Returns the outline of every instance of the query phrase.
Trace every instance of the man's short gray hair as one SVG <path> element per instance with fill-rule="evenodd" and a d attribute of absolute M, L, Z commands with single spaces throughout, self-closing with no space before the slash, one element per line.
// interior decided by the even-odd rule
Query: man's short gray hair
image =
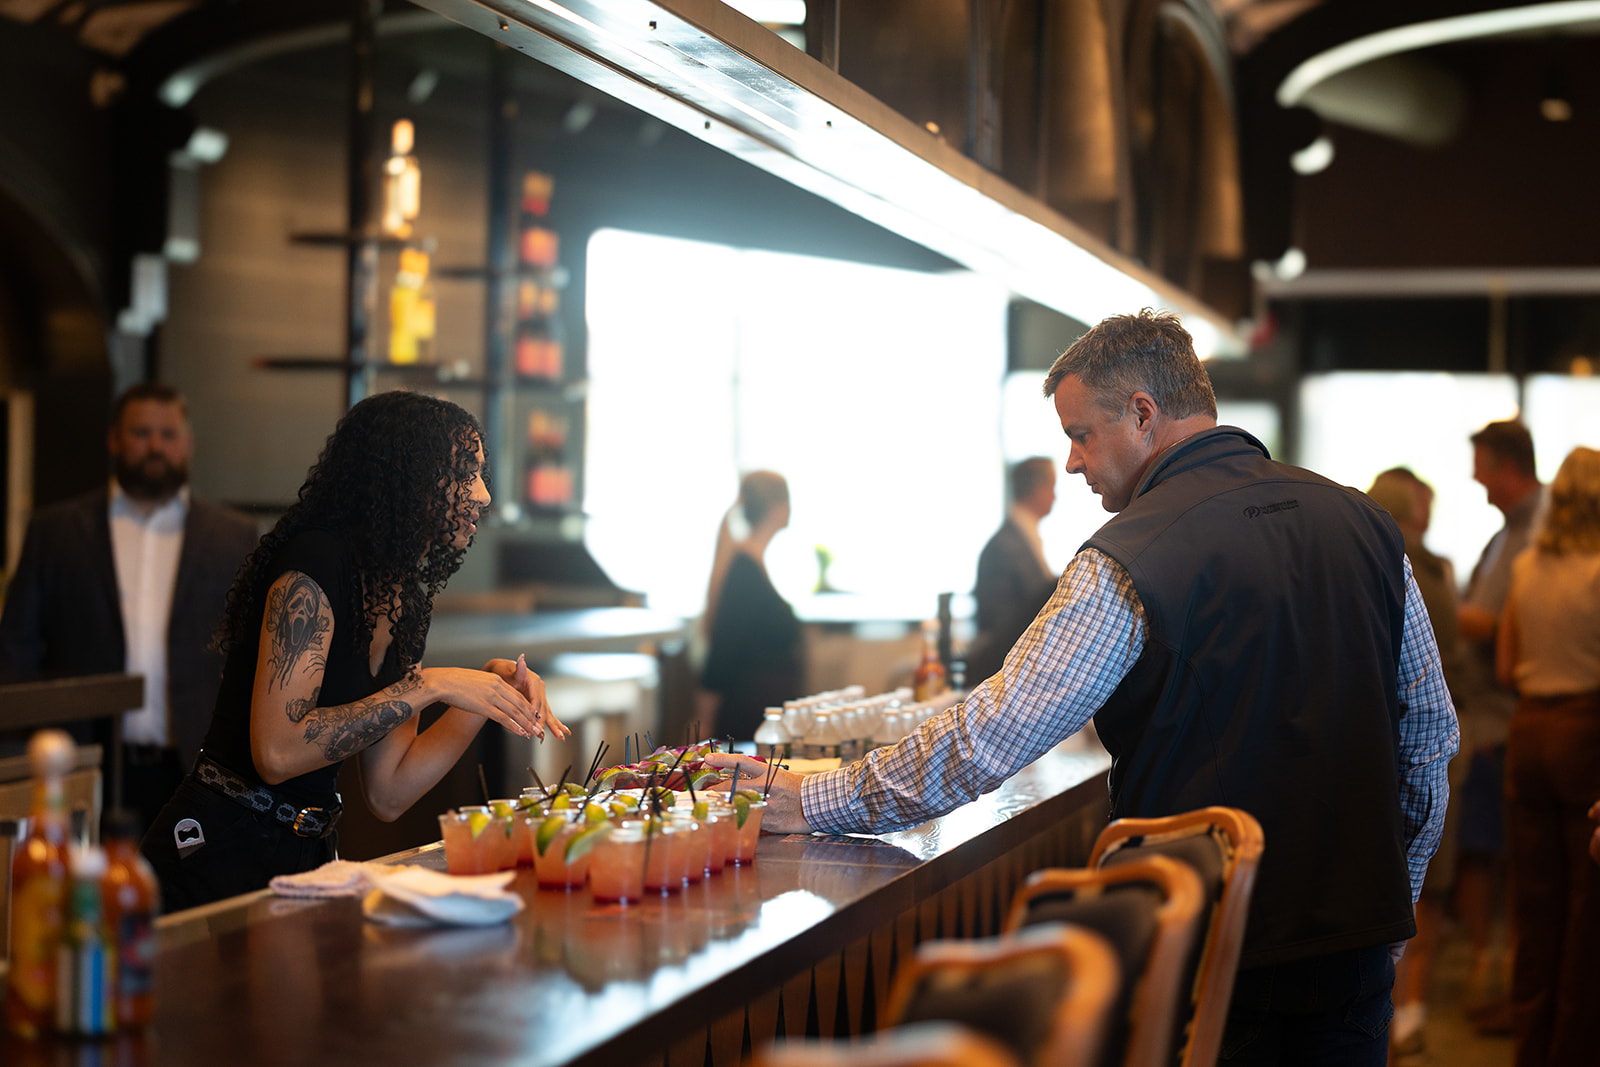
<path fill-rule="evenodd" d="M 1148 392 L 1164 415 L 1175 420 L 1203 414 L 1216 418 L 1216 397 L 1203 364 L 1194 353 L 1192 340 L 1176 314 L 1145 308 L 1138 313 L 1107 317 L 1080 338 L 1055 361 L 1044 382 L 1044 396 L 1052 397 L 1066 377 L 1078 377 L 1103 409 L 1119 413 L 1135 391 Z"/>

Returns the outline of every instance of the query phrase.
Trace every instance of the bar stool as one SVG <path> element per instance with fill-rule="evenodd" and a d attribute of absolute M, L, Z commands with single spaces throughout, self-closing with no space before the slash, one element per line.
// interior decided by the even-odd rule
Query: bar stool
<path fill-rule="evenodd" d="M 1200 933 L 1205 896 L 1198 875 L 1182 863 L 1158 855 L 1109 868 L 1078 870 L 1050 869 L 1035 871 L 1017 892 L 1004 927 L 1009 933 L 1039 924 L 1068 923 L 1094 929 L 1115 947 L 1122 975 L 1105 1052 L 1094 1062 L 1125 1067 L 1168 1067 L 1179 1002 L 1188 1000 L 1183 982 L 1185 961 Z"/>
<path fill-rule="evenodd" d="M 925 942 L 895 976 L 885 1016 L 891 1026 L 938 1021 L 954 1022 L 1003 1042 L 1017 1062 L 1035 1067 L 1074 1067 L 1095 1062 L 1105 1042 L 1122 974 L 1113 948 L 1098 933 L 1080 926 L 1053 924 L 1007 938 Z"/>
<path fill-rule="evenodd" d="M 1164 818 L 1116 820 L 1101 832 L 1088 860 L 1091 867 L 1113 867 L 1154 854 L 1183 861 L 1197 872 L 1207 896 L 1205 934 L 1193 948 L 1186 968 L 1185 985 L 1192 990 L 1187 1011 L 1180 1011 L 1176 1023 L 1180 1067 L 1211 1067 L 1218 1058 L 1257 872 L 1265 838 L 1257 819 L 1242 810 L 1224 807 L 1209 807 Z"/>

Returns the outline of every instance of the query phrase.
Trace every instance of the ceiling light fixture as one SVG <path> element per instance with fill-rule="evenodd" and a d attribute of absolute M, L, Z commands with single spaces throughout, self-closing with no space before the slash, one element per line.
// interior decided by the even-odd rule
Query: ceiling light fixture
<path fill-rule="evenodd" d="M 1334 159 L 1334 145 L 1330 138 L 1324 135 L 1317 138 L 1310 144 L 1291 155 L 1290 162 L 1292 169 L 1300 175 L 1314 175 L 1326 169 Z"/>
<path fill-rule="evenodd" d="M 1276 93 L 1277 102 L 1284 107 L 1296 106 L 1312 87 L 1336 74 L 1379 58 L 1451 42 L 1600 20 L 1600 0 L 1563 0 L 1451 17 L 1404 25 L 1357 38 L 1303 61 L 1283 80 Z"/>

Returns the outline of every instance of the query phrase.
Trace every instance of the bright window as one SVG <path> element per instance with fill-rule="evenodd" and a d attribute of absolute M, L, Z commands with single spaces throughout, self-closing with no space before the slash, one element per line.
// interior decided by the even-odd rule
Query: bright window
<path fill-rule="evenodd" d="M 1525 382 L 1525 403 L 1526 421 L 1534 440 L 1538 475 L 1543 482 L 1553 479 L 1561 463 L 1573 448 L 1580 445 L 1600 449 L 1600 379 L 1552 375 L 1536 375 Z"/>
<path fill-rule="evenodd" d="M 1406 465 L 1436 490 L 1427 547 L 1453 561 L 1459 583 L 1464 585 L 1484 545 L 1502 525 L 1502 515 L 1487 503 L 1483 488 L 1473 481 L 1471 435 L 1490 421 L 1517 416 L 1515 380 L 1505 375 L 1431 373 L 1341 372 L 1307 377 L 1301 384 L 1301 455 L 1296 462 L 1333 480 L 1365 491 L 1381 470 Z"/>
<path fill-rule="evenodd" d="M 791 491 L 792 521 L 767 550 L 768 568 L 778 589 L 802 610 L 818 579 L 817 545 L 833 555 L 828 581 L 836 588 L 914 604 L 914 614 L 933 615 L 937 592 L 970 590 L 978 553 L 999 522 L 1003 472 L 998 427 L 1007 299 L 1005 292 L 968 274 L 935 275 L 603 229 L 590 240 L 587 291 L 589 389 L 585 470 L 588 547 L 615 582 L 648 595 L 650 606 L 691 617 L 701 612 L 718 525 L 735 498 L 740 472 L 767 467 L 786 475 Z"/>

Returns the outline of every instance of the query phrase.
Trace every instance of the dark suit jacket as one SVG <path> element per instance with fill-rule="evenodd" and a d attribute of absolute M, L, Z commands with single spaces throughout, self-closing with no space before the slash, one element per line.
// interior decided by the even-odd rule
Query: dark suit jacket
<path fill-rule="evenodd" d="M 1007 653 L 1047 601 L 1056 581 L 1055 577 L 1044 572 L 1027 539 L 1016 523 L 1008 519 L 991 538 L 980 555 L 975 589 L 978 635 L 968 653 L 966 681 L 971 686 L 998 672 Z"/>
<path fill-rule="evenodd" d="M 0 622 L 0 676 L 9 681 L 124 671 L 125 645 L 108 516 L 108 489 L 102 489 L 38 510 L 30 520 L 18 567 L 8 586 Z M 247 515 L 192 494 L 186 519 L 167 638 L 171 740 L 187 766 L 193 762 L 207 728 L 220 681 L 222 656 L 207 650 L 237 569 L 258 541 L 257 523 Z"/>

